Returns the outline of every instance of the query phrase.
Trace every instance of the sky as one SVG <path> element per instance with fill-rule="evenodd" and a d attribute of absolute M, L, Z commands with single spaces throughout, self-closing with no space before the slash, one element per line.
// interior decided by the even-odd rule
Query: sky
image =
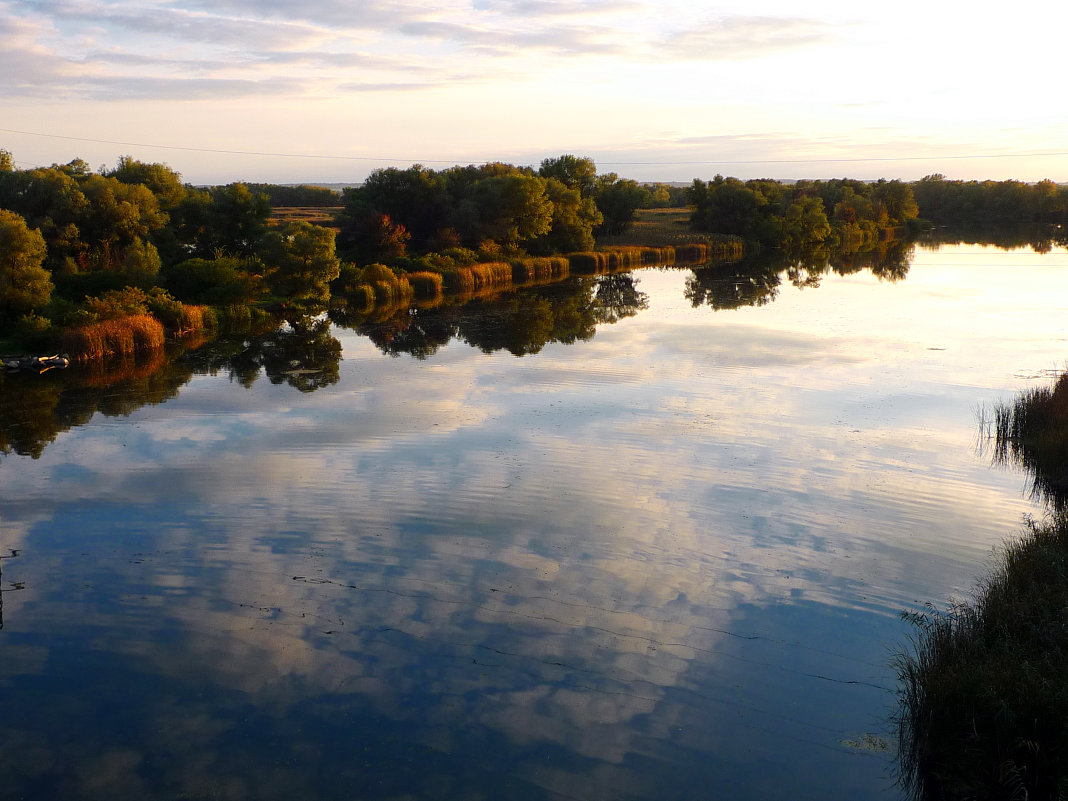
<path fill-rule="evenodd" d="M 113 166 L 121 154 L 172 166 L 189 182 L 359 182 L 374 168 L 421 163 L 434 168 L 491 161 L 536 165 L 544 158 L 570 153 L 594 158 L 599 170 L 641 180 L 686 181 L 720 175 L 789 179 L 839 177 L 916 179 L 935 172 L 952 178 L 1068 181 L 1068 110 L 1059 93 L 1068 5 L 1033 2 L 953 4 L 902 0 L 891 5 L 814 0 L 805 4 L 775 0 L 704 2 L 700 0 L 304 0 L 0 0 L 0 147 L 11 152 L 20 169 L 84 158 L 92 167 Z"/>

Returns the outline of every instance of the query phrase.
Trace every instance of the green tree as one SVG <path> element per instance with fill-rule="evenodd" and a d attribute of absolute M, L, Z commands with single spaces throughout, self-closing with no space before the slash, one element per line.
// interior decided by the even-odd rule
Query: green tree
<path fill-rule="evenodd" d="M 583 197 L 577 189 L 570 188 L 555 178 L 550 178 L 545 181 L 546 194 L 552 206 L 552 212 L 550 230 L 532 242 L 529 248 L 532 252 L 551 253 L 561 253 L 591 250 L 594 245 L 593 230 L 603 219 L 592 197 Z"/>
<path fill-rule="evenodd" d="M 339 276 L 340 264 L 335 252 L 334 231 L 302 221 L 296 221 L 270 232 L 264 250 L 264 256 L 268 271 L 267 280 L 271 292 L 278 297 L 285 299 L 287 306 L 312 307 L 325 304 L 330 298 L 329 283 Z"/>
<path fill-rule="evenodd" d="M 621 234 L 633 223 L 637 215 L 637 210 L 648 204 L 650 196 L 646 189 L 633 180 L 617 178 L 613 172 L 599 178 L 594 193 L 594 198 L 603 220 L 598 233 Z"/>
<path fill-rule="evenodd" d="M 137 184 L 145 186 L 156 196 L 161 209 L 168 211 L 174 208 L 185 198 L 187 191 L 181 180 L 181 175 L 165 164 L 141 162 L 129 156 L 121 156 L 115 169 L 104 174 L 126 184 Z"/>
<path fill-rule="evenodd" d="M 352 219 L 337 235 L 337 247 L 344 256 L 357 264 L 386 263 L 405 256 L 407 252 L 407 242 L 412 237 L 403 225 L 394 224 L 389 215 L 378 212 L 371 212 Z"/>
<path fill-rule="evenodd" d="M 250 303 L 259 295 L 263 266 L 258 260 L 229 256 L 221 256 L 211 260 L 196 258 L 165 266 L 161 270 L 160 277 L 164 286 L 177 298 L 185 303 L 206 304 L 221 306 L 244 305 Z"/>
<path fill-rule="evenodd" d="M 150 242 L 146 242 L 135 236 L 124 251 L 122 269 L 132 282 L 142 284 L 150 282 L 159 272 L 161 265 L 161 259 L 155 246 Z"/>
<path fill-rule="evenodd" d="M 793 200 L 786 209 L 783 218 L 781 245 L 787 248 L 809 249 L 823 244 L 832 231 L 825 213 L 822 198 L 809 196 L 802 196 Z"/>
<path fill-rule="evenodd" d="M 706 183 L 695 179 L 691 187 L 689 198 L 693 208 L 690 224 L 695 230 L 713 233 L 737 235 L 747 239 L 757 238 L 755 234 L 770 205 L 767 198 L 761 191 L 734 178 L 727 178 L 717 175 L 713 181 Z"/>
<path fill-rule="evenodd" d="M 891 224 L 902 224 L 918 216 L 919 209 L 914 197 L 912 188 L 909 184 L 896 180 L 890 181 L 880 180 L 874 185 L 871 196 L 874 203 L 881 205 L 885 210 Z"/>
<path fill-rule="evenodd" d="M 42 266 L 46 253 L 46 244 L 40 232 L 27 226 L 25 220 L 18 214 L 8 210 L 0 209 L 0 319 L 10 320 L 21 314 L 26 314 L 47 304 L 50 298 L 53 287 L 49 273 Z"/>
<path fill-rule="evenodd" d="M 491 177 L 478 182 L 475 187 L 474 200 L 479 213 L 481 239 L 489 239 L 506 247 L 518 247 L 520 243 L 541 236 L 549 231 L 552 223 L 552 204 L 546 194 L 545 181 L 535 176 L 514 173 L 509 175 Z"/>
<path fill-rule="evenodd" d="M 211 245 L 210 252 L 221 251 L 229 255 L 254 256 L 266 236 L 271 208 L 266 194 L 253 192 L 244 183 L 235 183 L 220 187 L 213 187 L 209 192 L 211 202 L 209 210 L 208 232 Z"/>
<path fill-rule="evenodd" d="M 565 154 L 555 158 L 547 158 L 542 161 L 538 173 L 542 177 L 547 179 L 552 178 L 559 181 L 569 188 L 578 190 L 583 196 L 588 196 L 593 192 L 597 178 L 595 162 L 591 159 L 570 154 Z"/>
<path fill-rule="evenodd" d="M 342 230 L 364 226 L 371 215 L 379 214 L 388 216 L 394 225 L 402 226 L 411 234 L 411 247 L 423 251 L 439 230 L 449 227 L 449 212 L 451 207 L 442 175 L 420 165 L 414 165 L 407 169 L 386 168 L 373 171 L 362 186 L 344 190 L 343 197 L 345 207 L 341 223 Z"/>

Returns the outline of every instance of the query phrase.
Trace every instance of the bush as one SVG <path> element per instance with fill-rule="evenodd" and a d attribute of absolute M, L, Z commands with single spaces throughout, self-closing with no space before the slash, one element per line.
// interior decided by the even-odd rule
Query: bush
<path fill-rule="evenodd" d="M 86 311 L 97 320 L 102 321 L 149 314 L 149 299 L 147 294 L 142 290 L 135 287 L 128 286 L 121 289 L 111 290 L 98 297 L 87 297 L 83 305 Z"/>

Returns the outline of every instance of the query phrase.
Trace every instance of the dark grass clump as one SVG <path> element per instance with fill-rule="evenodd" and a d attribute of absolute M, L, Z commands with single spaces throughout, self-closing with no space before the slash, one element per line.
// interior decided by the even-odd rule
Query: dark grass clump
<path fill-rule="evenodd" d="M 1026 536 L 1006 547 L 996 571 L 984 582 L 977 597 L 944 613 L 933 611 L 908 616 L 918 629 L 911 651 L 899 657 L 897 666 L 902 687 L 899 719 L 899 753 L 902 783 L 916 801 L 967 801 L 985 799 L 1068 799 L 1068 517 L 1061 515 L 1043 526 L 1032 524 Z"/>
<path fill-rule="evenodd" d="M 1056 510 L 1063 511 L 1068 507 L 1068 373 L 1062 373 L 1052 387 L 1034 388 L 1022 393 L 1011 405 L 1001 404 L 994 408 L 995 462 L 1022 467 L 1031 476 L 1034 499 L 1047 503 Z"/>

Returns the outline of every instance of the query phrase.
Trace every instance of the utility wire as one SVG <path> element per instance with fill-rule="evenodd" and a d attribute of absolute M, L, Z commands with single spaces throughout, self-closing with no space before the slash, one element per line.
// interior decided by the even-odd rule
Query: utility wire
<path fill-rule="evenodd" d="M 964 154 L 933 156 L 841 157 L 796 159 L 679 160 L 617 161 L 598 161 L 600 165 L 615 166 L 667 166 L 712 165 L 797 164 L 934 161 L 984 159 L 1060 157 L 1068 156 L 1068 151 L 1052 151 L 1054 152 Z M 4 128 L 0 128 L 0 132 L 73 141 L 136 147 L 219 154 L 348 161 L 453 164 L 457 160 L 437 159 L 418 159 L 378 156 L 349 156 L 325 154 L 292 153 L 238 150 L 168 145 L 68 136 Z"/>

